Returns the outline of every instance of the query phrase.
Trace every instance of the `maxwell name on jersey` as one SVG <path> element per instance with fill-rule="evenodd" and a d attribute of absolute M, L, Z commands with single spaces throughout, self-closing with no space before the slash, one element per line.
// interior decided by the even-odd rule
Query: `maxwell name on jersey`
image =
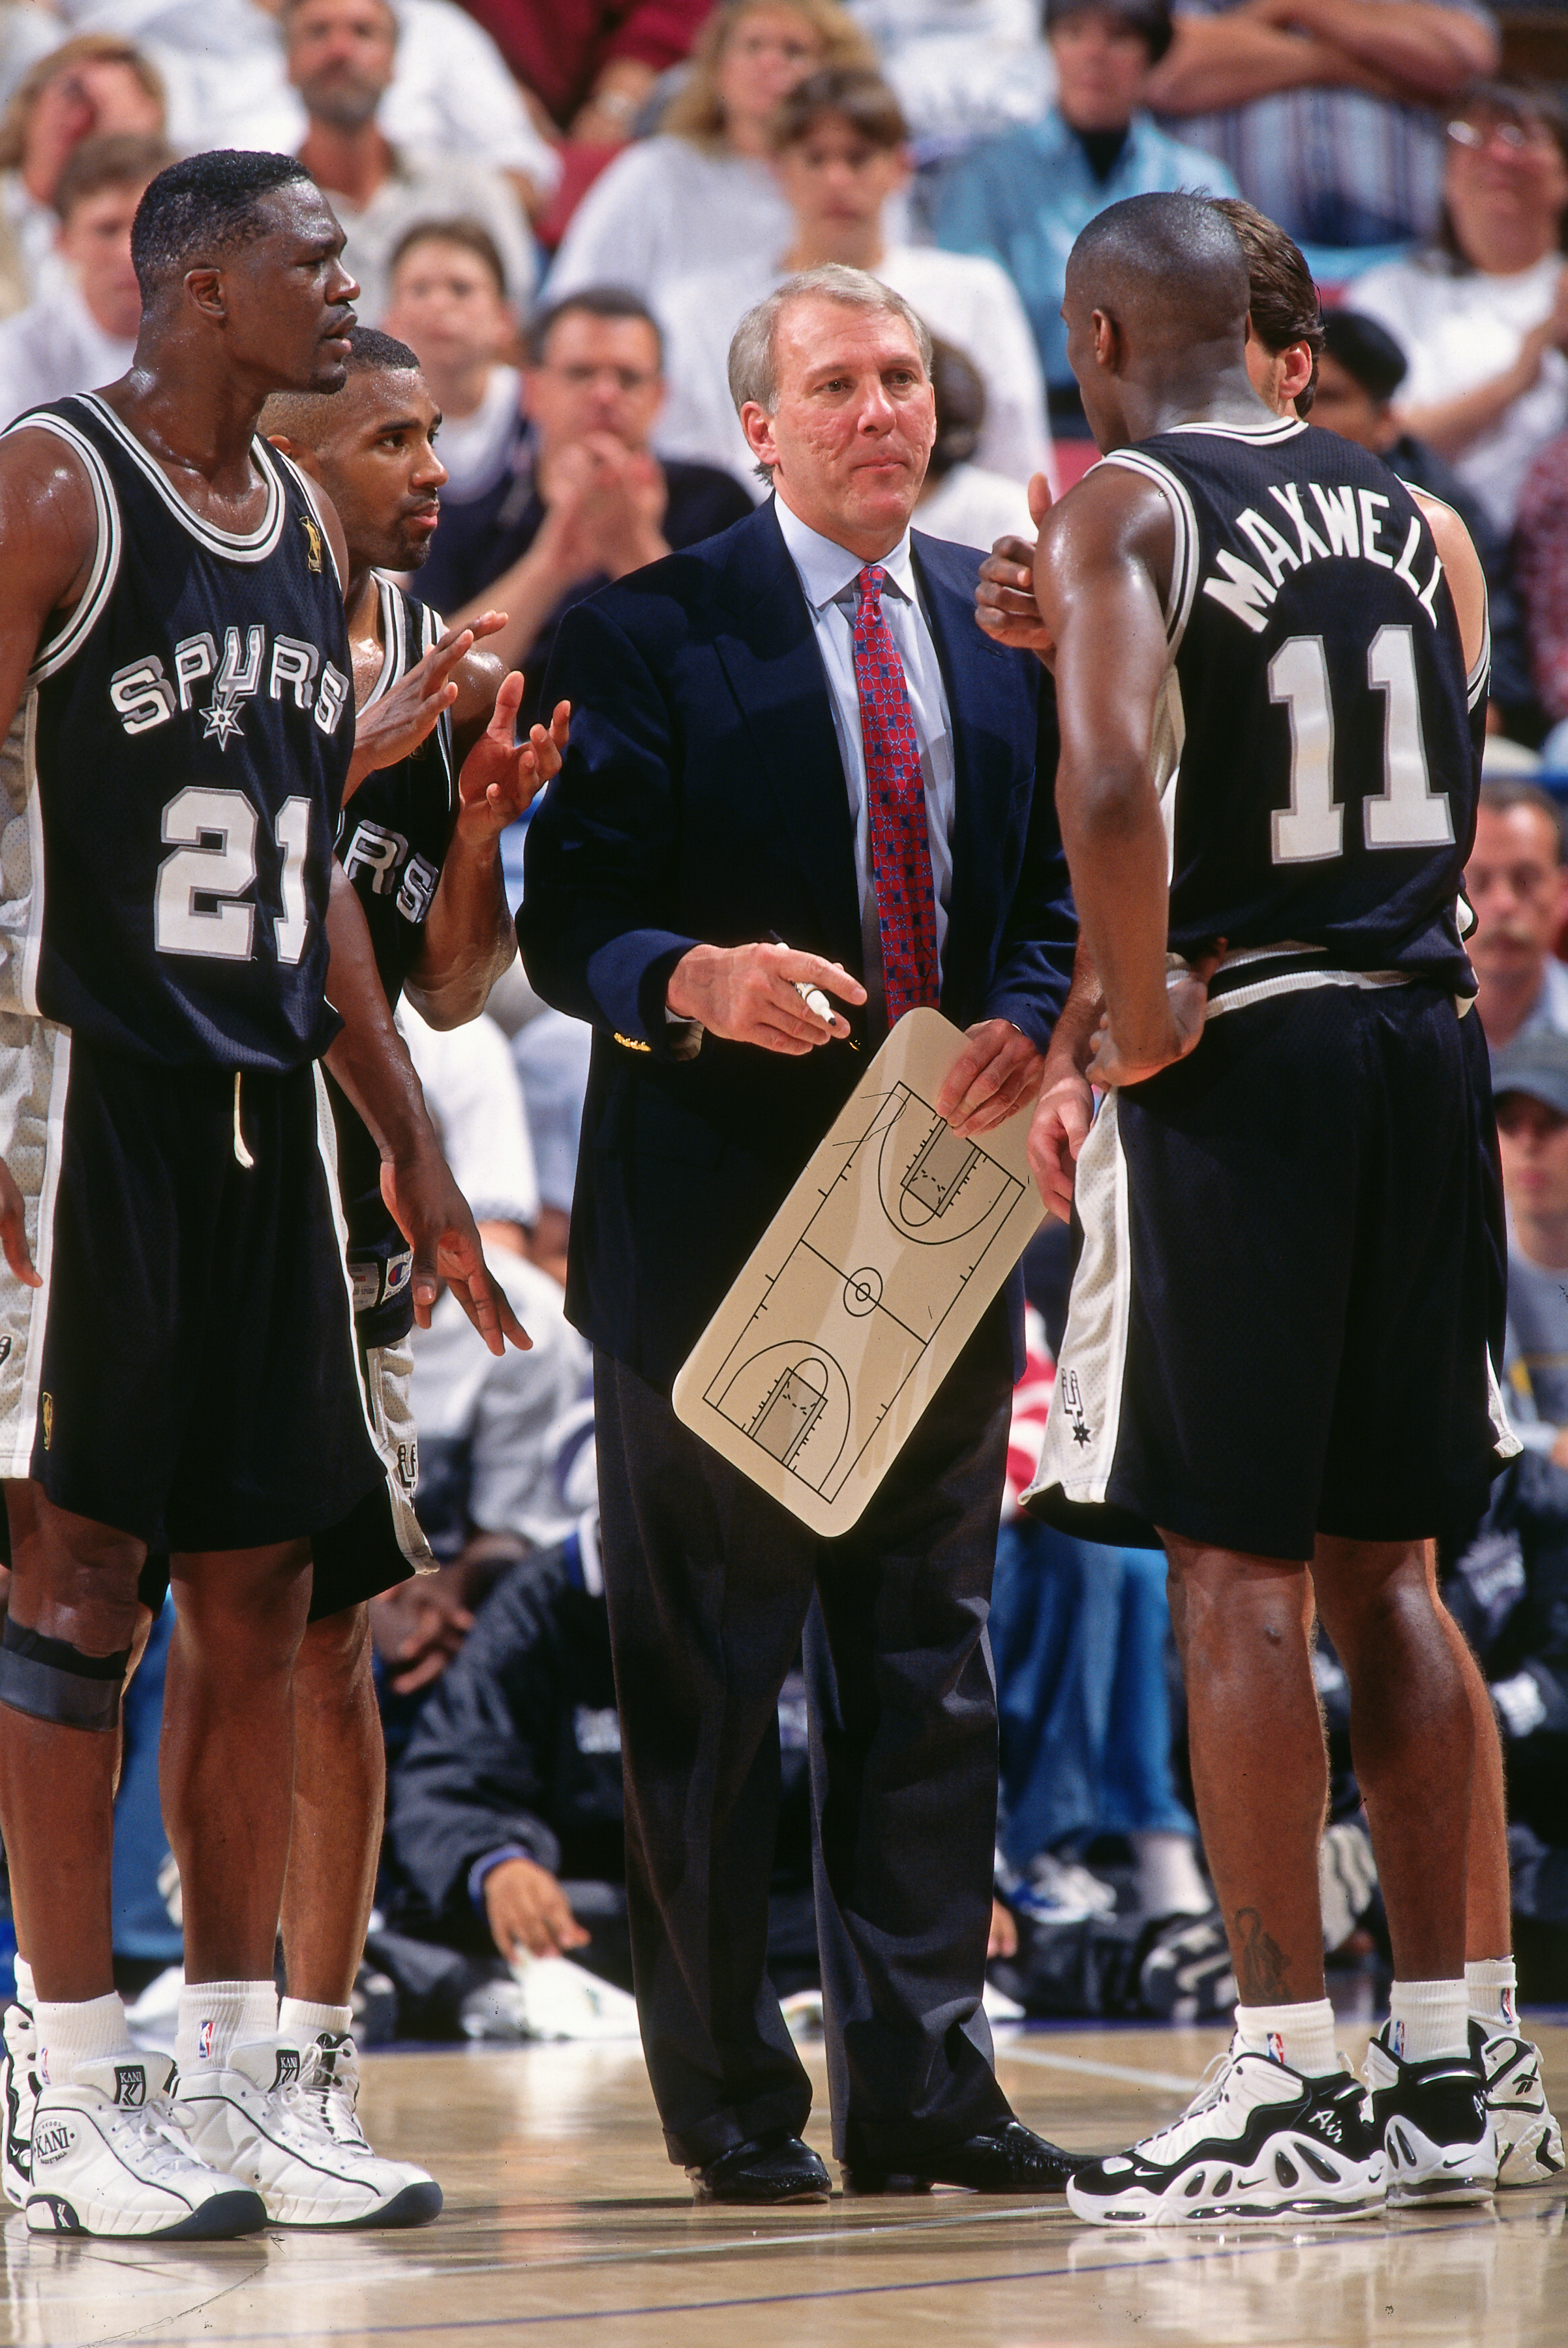
<path fill-rule="evenodd" d="M 212 631 L 203 630 L 182 637 L 171 650 L 172 676 L 156 653 L 119 667 L 108 679 L 108 698 L 126 736 L 136 736 L 173 721 L 180 713 L 193 712 L 201 720 L 201 739 L 214 740 L 225 751 L 231 739 L 242 736 L 244 704 L 263 695 L 275 703 L 289 695 L 297 708 L 310 711 L 316 727 L 330 738 L 351 704 L 351 681 L 314 643 L 254 623 L 224 628 L 222 656 Z"/>
<path fill-rule="evenodd" d="M 1222 546 L 1216 552 L 1213 568 L 1202 582 L 1202 592 L 1228 609 L 1253 633 L 1262 633 L 1284 577 L 1315 562 L 1343 557 L 1369 564 L 1405 582 L 1435 630 L 1439 624 L 1435 596 L 1444 571 L 1429 541 L 1429 575 L 1422 580 L 1416 566 L 1423 532 L 1418 518 L 1409 518 L 1398 552 L 1398 530 L 1386 544 L 1382 535 L 1392 499 L 1366 487 L 1308 480 L 1269 483 L 1266 494 L 1277 503 L 1290 535 L 1250 504 L 1233 514 L 1230 528 L 1256 550 L 1263 572 Z M 1304 491 L 1312 499 L 1321 533 L 1304 503 Z"/>

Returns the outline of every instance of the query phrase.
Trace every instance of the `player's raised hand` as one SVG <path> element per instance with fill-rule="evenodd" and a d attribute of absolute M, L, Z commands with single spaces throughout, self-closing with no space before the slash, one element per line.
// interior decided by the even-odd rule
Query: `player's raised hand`
<path fill-rule="evenodd" d="M 958 1135 L 971 1137 L 995 1129 L 1032 1097 L 1039 1084 L 1044 1060 L 1040 1050 L 1008 1020 L 995 1019 L 976 1024 L 966 1031 L 968 1040 L 938 1094 L 934 1107 Z"/>
<path fill-rule="evenodd" d="M 26 1286 L 37 1289 L 43 1283 L 33 1263 L 26 1237 L 25 1200 L 7 1164 L 0 1159 L 0 1244 L 7 1265 L 14 1276 Z"/>
<path fill-rule="evenodd" d="M 506 614 L 490 610 L 464 627 L 447 629 L 438 643 L 387 693 L 356 714 L 354 750 L 343 797 L 348 798 L 366 777 L 407 757 L 433 730 L 442 714 L 457 701 L 459 690 L 453 673 L 475 643 L 498 632 L 506 623 Z"/>
<path fill-rule="evenodd" d="M 1070 1067 L 1053 1079 L 1048 1070 L 1031 1125 L 1027 1144 L 1028 1161 L 1047 1212 L 1065 1221 L 1070 1220 L 1078 1159 L 1094 1117 L 1094 1096 L 1088 1078 Z"/>
<path fill-rule="evenodd" d="M 995 642 L 1033 652 L 1047 665 L 1056 647 L 1042 617 L 1034 592 L 1035 545 L 1020 538 L 1008 536 L 996 541 L 980 570 L 975 593 L 976 622 Z M 1049 485 L 1044 474 L 1036 473 L 1028 487 L 1029 511 L 1038 531 L 1053 504 Z"/>
<path fill-rule="evenodd" d="M 502 681 L 489 726 L 465 758 L 459 778 L 459 808 L 456 829 L 464 845 L 482 849 L 530 807 L 544 786 L 560 771 L 568 738 L 572 705 L 564 700 L 557 705 L 548 728 L 537 723 L 521 745 L 515 739 L 516 717 L 526 681 L 521 671 L 512 671 Z"/>
<path fill-rule="evenodd" d="M 771 942 L 729 949 L 698 945 L 681 958 L 669 980 L 665 1002 L 677 1017 L 693 1020 L 713 1035 L 795 1056 L 850 1034 L 849 1022 L 839 1013 L 825 1020 L 806 1004 L 800 987 L 857 1006 L 866 1001 L 865 988 L 838 963 Z"/>
<path fill-rule="evenodd" d="M 531 1350 L 531 1342 L 488 1267 L 472 1215 L 439 1150 L 431 1146 L 416 1148 L 405 1161 L 383 1161 L 380 1185 L 387 1207 L 413 1251 L 412 1295 L 417 1324 L 428 1329 L 442 1282 L 446 1282 L 492 1354 L 502 1356 L 508 1341 L 521 1350 Z"/>

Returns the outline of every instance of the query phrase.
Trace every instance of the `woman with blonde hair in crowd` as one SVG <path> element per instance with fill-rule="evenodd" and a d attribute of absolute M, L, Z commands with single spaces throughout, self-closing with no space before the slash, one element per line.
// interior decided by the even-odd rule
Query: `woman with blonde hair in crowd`
<path fill-rule="evenodd" d="M 588 285 L 612 284 L 636 293 L 657 313 L 661 293 L 676 277 L 736 261 L 787 242 L 792 221 L 769 164 L 768 123 L 777 105 L 808 75 L 828 67 L 875 67 L 875 56 L 865 36 L 835 0 L 729 0 L 711 15 L 694 50 L 689 74 L 665 113 L 658 135 L 628 147 L 595 182 L 573 216 L 543 292 L 547 303 Z"/>
<path fill-rule="evenodd" d="M 119 134 L 161 136 L 165 129 L 165 92 L 161 78 L 149 60 L 128 39 L 110 34 L 86 34 L 67 41 L 35 64 L 16 87 L 0 120 L 0 316 L 8 315 L 40 299 L 64 280 L 55 244 L 59 223 L 53 201 L 66 161 L 84 138 Z"/>

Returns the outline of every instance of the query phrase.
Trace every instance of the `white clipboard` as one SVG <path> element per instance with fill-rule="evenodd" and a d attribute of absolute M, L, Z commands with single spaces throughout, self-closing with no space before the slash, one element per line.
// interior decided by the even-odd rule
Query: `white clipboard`
<path fill-rule="evenodd" d="M 855 1525 L 929 1402 L 1044 1217 L 1025 1151 L 1033 1103 L 977 1140 L 957 1137 L 932 1106 L 967 1039 L 935 1010 L 908 1012 L 878 1052 L 688 1357 L 674 1385 L 674 1409 L 682 1422 L 820 1536 L 839 1536 Z"/>

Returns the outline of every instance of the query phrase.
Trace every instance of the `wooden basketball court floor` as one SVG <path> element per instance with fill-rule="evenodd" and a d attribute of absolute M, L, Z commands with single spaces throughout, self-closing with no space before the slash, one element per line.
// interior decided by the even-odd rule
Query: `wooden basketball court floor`
<path fill-rule="evenodd" d="M 434 2227 L 398 2235 L 270 2234 L 250 2243 L 165 2249 L 29 2237 L 19 2216 L 6 2223 L 0 2340 L 57 2348 L 183 2348 L 324 2341 L 394 2348 L 490 2348 L 528 2342 L 638 2348 L 1091 2348 L 1128 2342 L 1186 2348 L 1338 2348 L 1471 2343 L 1490 2348 L 1562 2348 L 1568 2340 L 1568 2187 L 1511 2193 L 1489 2208 L 1313 2229 L 1166 2230 L 1117 2237 L 1073 2222 L 1061 2205 L 996 2201 L 954 2193 L 768 2212 L 695 2209 L 683 2177 L 665 2160 L 638 2047 L 615 2044 L 387 2054 L 366 2060 L 365 2117 L 377 2145 L 426 2161 L 446 2186 L 447 2209 Z M 998 2071 L 1019 2115 L 1071 2147 L 1109 2148 L 1175 2114 L 1224 2036 L 1219 2029 L 1067 2030 L 1018 2034 L 998 2047 Z M 1557 2110 L 1568 2107 L 1568 2023 L 1536 2024 Z M 826 2108 L 820 2050 L 809 2057 Z M 821 2109 L 810 2133 L 827 2154 Z M 1358 2062 L 1366 2027 L 1346 2046 Z"/>

